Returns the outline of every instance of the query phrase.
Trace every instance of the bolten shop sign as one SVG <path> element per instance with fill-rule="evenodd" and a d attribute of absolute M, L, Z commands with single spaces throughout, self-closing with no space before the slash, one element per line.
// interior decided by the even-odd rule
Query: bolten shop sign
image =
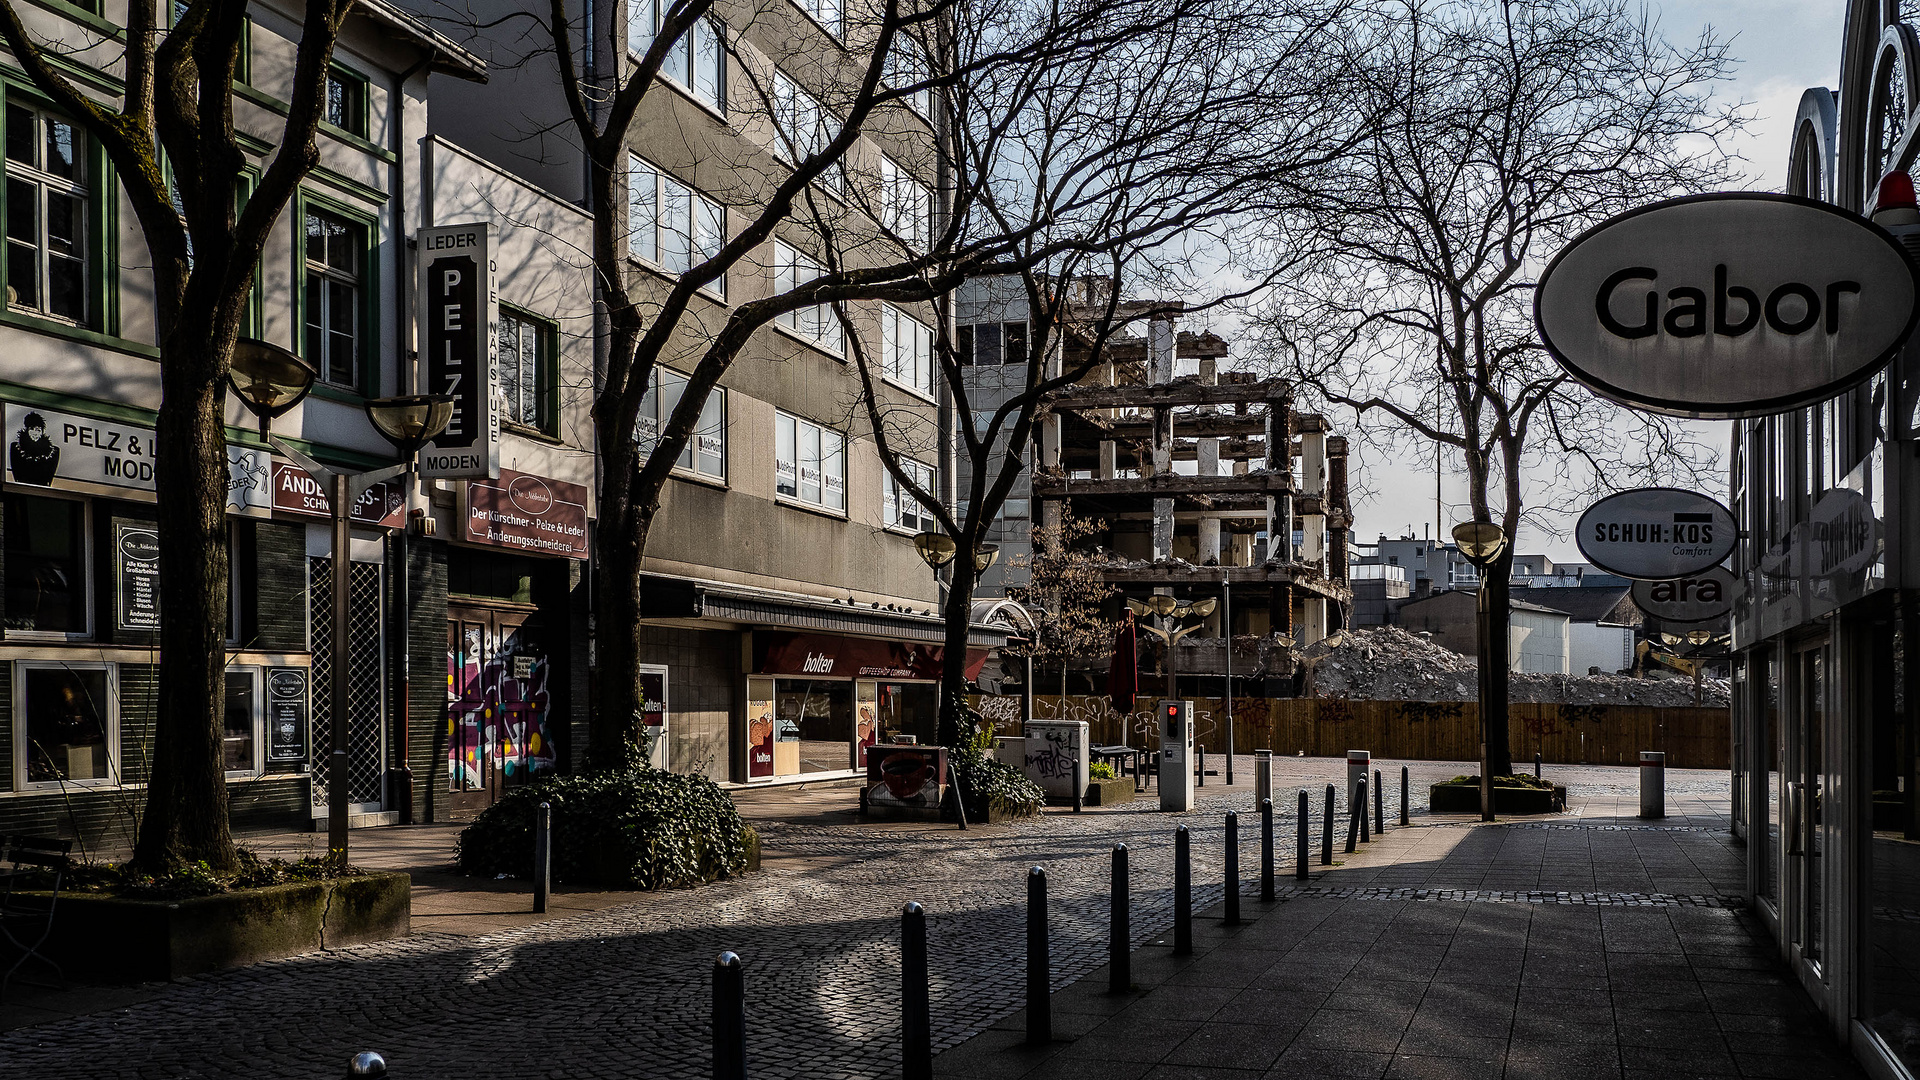
<path fill-rule="evenodd" d="M 1535 294 L 1535 322 L 1544 343 L 1567 372 L 1604 397 L 1647 411 L 1694 418 L 1735 419 L 1767 415 L 1828 398 L 1883 368 L 1914 329 L 1916 317 L 1915 265 L 1896 239 L 1873 223 L 1833 206 L 1791 196 L 1738 192 L 1670 199 L 1618 215 L 1576 238 L 1550 262 Z"/>
<path fill-rule="evenodd" d="M 1738 529 L 1729 509 L 1710 497 L 1675 488 L 1652 487 L 1621 492 L 1596 501 L 1580 518 L 1576 526 L 1576 539 L 1580 552 L 1603 571 L 1634 579 L 1659 580 L 1694 576 L 1722 562 L 1734 550 Z"/>

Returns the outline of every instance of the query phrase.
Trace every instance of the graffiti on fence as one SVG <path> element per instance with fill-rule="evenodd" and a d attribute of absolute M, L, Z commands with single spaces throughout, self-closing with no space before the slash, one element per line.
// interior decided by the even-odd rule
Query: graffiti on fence
<path fill-rule="evenodd" d="M 1596 704 L 1562 704 L 1559 709 L 1560 718 L 1570 723 L 1587 722 L 1601 725 L 1606 719 L 1608 706 Z"/>
<path fill-rule="evenodd" d="M 991 728 L 996 728 L 1000 725 L 1016 723 L 1022 720 L 1022 698 L 1007 696 L 980 695 L 975 698 L 976 707 L 986 725 Z"/>
<path fill-rule="evenodd" d="M 1464 702 L 1454 702 L 1406 701 L 1398 703 L 1397 707 L 1400 719 L 1407 722 L 1432 722 L 1462 719 L 1465 714 Z"/>
<path fill-rule="evenodd" d="M 1350 700 L 1345 698 L 1330 698 L 1320 699 L 1318 706 L 1319 719 L 1322 723 L 1341 724 L 1354 720 L 1356 713 Z"/>

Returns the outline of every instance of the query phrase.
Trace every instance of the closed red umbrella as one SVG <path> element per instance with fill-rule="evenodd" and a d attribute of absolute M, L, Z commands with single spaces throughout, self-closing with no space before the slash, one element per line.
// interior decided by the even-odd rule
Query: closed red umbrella
<path fill-rule="evenodd" d="M 1137 632 L 1133 612 L 1127 611 L 1116 633 L 1108 678 L 1108 694 L 1115 709 L 1123 714 L 1132 712 L 1138 689 L 1137 647 Z"/>

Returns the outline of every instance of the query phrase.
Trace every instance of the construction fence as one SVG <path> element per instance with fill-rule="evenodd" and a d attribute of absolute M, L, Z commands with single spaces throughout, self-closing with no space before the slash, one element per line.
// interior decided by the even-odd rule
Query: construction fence
<path fill-rule="evenodd" d="M 1340 756 L 1350 749 L 1367 749 L 1376 757 L 1420 760 L 1477 761 L 1480 753 L 1478 702 L 1379 701 L 1337 698 L 1234 698 L 1232 712 L 1235 751 L 1243 755 L 1266 748 L 1280 755 Z M 1546 763 L 1636 765 L 1640 750 L 1665 751 L 1668 768 L 1729 768 L 1731 724 L 1728 708 L 1656 707 L 1590 704 L 1514 703 L 1509 706 L 1510 747 L 1517 768 L 1540 754 Z M 1035 719 L 1086 720 L 1093 743 L 1158 749 L 1155 700 L 1140 697 L 1134 712 L 1118 713 L 1106 697 L 1042 695 L 1034 699 Z M 1197 741 L 1209 752 L 1225 752 L 1227 710 L 1224 698 L 1193 698 Z M 1017 696 L 976 695 L 970 699 L 1001 735 L 1021 735 L 1022 699 Z"/>

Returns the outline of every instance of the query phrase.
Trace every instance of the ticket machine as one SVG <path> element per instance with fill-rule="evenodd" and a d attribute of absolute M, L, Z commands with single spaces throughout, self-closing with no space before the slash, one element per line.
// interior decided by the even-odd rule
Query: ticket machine
<path fill-rule="evenodd" d="M 1187 700 L 1162 700 L 1159 707 L 1160 725 L 1160 759 L 1157 768 L 1162 811 L 1188 811 L 1193 809 L 1195 800 L 1195 769 L 1194 765 L 1195 731 L 1192 717 L 1193 703 Z"/>

